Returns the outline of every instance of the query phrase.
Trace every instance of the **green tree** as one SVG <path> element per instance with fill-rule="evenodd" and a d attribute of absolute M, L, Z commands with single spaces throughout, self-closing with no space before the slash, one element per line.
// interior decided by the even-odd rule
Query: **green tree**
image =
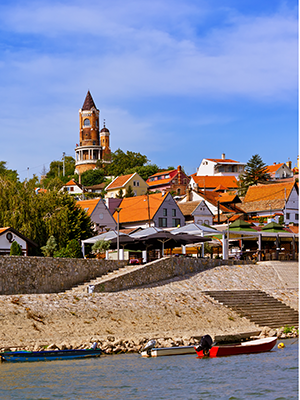
<path fill-rule="evenodd" d="M 112 153 L 111 158 L 111 164 L 107 164 L 104 166 L 106 175 L 111 175 L 116 176 L 125 175 L 127 171 L 137 167 L 143 166 L 149 161 L 146 156 L 136 152 L 128 151 L 125 154 L 121 149 L 117 149 L 116 151 Z"/>
<path fill-rule="evenodd" d="M 82 254 L 80 245 L 77 239 L 72 239 L 67 245 L 66 247 L 61 249 L 62 250 L 57 251 L 54 253 L 54 257 L 69 258 L 82 258 Z"/>
<path fill-rule="evenodd" d="M 135 172 L 139 174 L 145 181 L 152 175 L 153 175 L 160 171 L 159 170 L 158 166 L 155 164 L 148 164 L 146 165 L 140 166 L 126 170 L 126 174 L 132 174 Z"/>
<path fill-rule="evenodd" d="M 2 161 L 0 161 L 0 177 L 3 177 L 10 180 L 14 181 L 18 181 L 18 174 L 16 170 L 13 170 L 7 169 L 6 164 L 6 162 Z"/>
<path fill-rule="evenodd" d="M 82 173 L 81 177 L 81 181 L 82 185 L 87 186 L 92 186 L 104 182 L 105 177 L 104 176 L 104 171 L 101 167 L 101 169 L 88 170 Z"/>
<path fill-rule="evenodd" d="M 257 153 L 256 155 L 252 156 L 250 160 L 246 164 L 244 172 L 240 175 L 239 180 L 239 195 L 244 196 L 250 186 L 259 184 L 260 183 L 265 183 L 270 180 L 270 176 L 267 172 L 267 168 L 266 165 Z"/>
<path fill-rule="evenodd" d="M 118 194 L 116 196 L 117 198 L 122 199 L 124 197 L 123 192 L 123 191 L 120 187 Z"/>
<path fill-rule="evenodd" d="M 40 248 L 45 245 L 49 237 L 53 235 L 56 239 L 59 250 L 65 247 L 72 239 L 81 240 L 93 236 L 90 218 L 82 208 L 76 205 L 76 201 L 66 193 L 59 192 L 56 190 L 48 190 L 44 193 L 36 193 L 35 189 L 39 183 L 36 176 L 27 182 L 13 182 L 0 176 L 0 226 L 10 226 L 14 228 L 37 244 L 39 248 L 35 254 L 39 254 Z"/>
<path fill-rule="evenodd" d="M 110 241 L 100 240 L 99 240 L 95 242 L 92 247 L 92 253 L 98 255 L 102 254 L 106 251 L 109 250 L 110 246 Z"/>
<path fill-rule="evenodd" d="M 74 157 L 66 156 L 63 163 L 63 161 L 52 161 L 50 165 L 50 169 L 46 175 L 45 182 L 46 185 L 48 180 L 48 179 L 59 178 L 65 183 L 69 181 L 70 179 L 74 177 L 75 165 L 75 161 Z M 63 170 L 65 170 L 65 174 L 63 176 Z"/>
<path fill-rule="evenodd" d="M 126 191 L 125 197 L 127 198 L 130 197 L 134 197 L 134 195 L 135 195 L 133 190 L 131 186 L 132 185 L 129 185 Z"/>
<path fill-rule="evenodd" d="M 48 239 L 48 240 L 45 246 L 41 247 L 42 253 L 43 253 L 45 257 L 52 257 L 54 253 L 57 248 L 57 244 L 55 239 L 53 235 Z"/>
<path fill-rule="evenodd" d="M 22 249 L 19 243 L 15 241 L 13 241 L 10 248 L 10 253 L 11 257 L 13 255 L 18 256 L 22 256 Z"/>

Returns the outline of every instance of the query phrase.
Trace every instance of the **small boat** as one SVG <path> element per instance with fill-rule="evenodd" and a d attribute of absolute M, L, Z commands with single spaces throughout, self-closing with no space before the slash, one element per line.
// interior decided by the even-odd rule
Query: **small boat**
<path fill-rule="evenodd" d="M 147 351 L 147 350 L 141 352 L 141 356 L 144 357 L 151 357 L 168 356 L 175 355 L 194 354 L 195 350 L 194 346 L 176 346 L 176 347 L 156 348 L 152 348 Z"/>
<path fill-rule="evenodd" d="M 0 353 L 0 360 L 4 362 L 16 362 L 39 361 L 47 361 L 58 360 L 73 359 L 95 357 L 99 357 L 102 353 L 101 349 L 96 348 L 94 345 L 92 349 L 81 349 L 61 350 L 27 351 L 16 351 L 4 352 Z"/>
<path fill-rule="evenodd" d="M 236 344 L 231 344 L 213 345 L 210 347 L 201 346 L 195 347 L 194 348 L 199 358 L 210 357 L 216 357 L 236 355 L 245 354 L 265 352 L 272 350 L 276 343 L 278 337 L 269 337 L 265 338 L 248 341 L 243 342 Z"/>

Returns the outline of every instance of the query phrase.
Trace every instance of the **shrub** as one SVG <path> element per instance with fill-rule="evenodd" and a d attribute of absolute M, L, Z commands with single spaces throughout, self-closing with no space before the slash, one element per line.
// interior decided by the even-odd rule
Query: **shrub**
<path fill-rule="evenodd" d="M 52 257 L 57 247 L 57 244 L 55 239 L 53 235 L 48 239 L 46 246 L 41 247 L 41 250 L 45 257 Z"/>
<path fill-rule="evenodd" d="M 11 255 L 21 256 L 22 254 L 22 249 L 19 243 L 15 241 L 13 241 L 10 248 L 10 255 L 13 256 Z"/>
<path fill-rule="evenodd" d="M 54 257 L 66 258 L 82 258 L 82 254 L 81 249 L 79 242 L 76 239 L 72 239 L 65 248 L 60 249 L 60 250 L 55 252 L 54 255 Z"/>

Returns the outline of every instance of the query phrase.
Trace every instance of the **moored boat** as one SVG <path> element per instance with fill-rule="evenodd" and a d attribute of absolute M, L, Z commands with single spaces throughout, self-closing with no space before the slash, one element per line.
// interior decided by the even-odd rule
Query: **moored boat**
<path fill-rule="evenodd" d="M 266 338 L 258 339 L 239 343 L 235 344 L 227 344 L 207 346 L 199 346 L 194 348 L 199 358 L 210 357 L 216 357 L 236 355 L 245 354 L 265 352 L 272 350 L 276 343 L 278 337 L 268 337 Z"/>
<path fill-rule="evenodd" d="M 155 347 L 150 349 L 151 350 L 142 351 L 141 354 L 142 357 L 153 357 L 166 356 L 177 355 L 194 354 L 195 351 L 194 346 L 176 346 L 176 347 L 156 348 Z"/>
<path fill-rule="evenodd" d="M 45 361 L 58 360 L 73 359 L 93 357 L 99 357 L 102 353 L 101 349 L 96 348 L 94 349 L 79 349 L 63 350 L 25 351 L 16 351 L 4 352 L 0 353 L 0 357 L 1 361 L 6 362 L 16 362 L 39 361 Z"/>

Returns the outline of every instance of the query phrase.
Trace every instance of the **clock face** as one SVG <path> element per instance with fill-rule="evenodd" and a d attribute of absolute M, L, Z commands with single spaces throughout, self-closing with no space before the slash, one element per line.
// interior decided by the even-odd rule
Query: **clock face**
<path fill-rule="evenodd" d="M 100 220 L 103 220 L 104 216 L 103 213 L 100 213 L 99 216 Z"/>

